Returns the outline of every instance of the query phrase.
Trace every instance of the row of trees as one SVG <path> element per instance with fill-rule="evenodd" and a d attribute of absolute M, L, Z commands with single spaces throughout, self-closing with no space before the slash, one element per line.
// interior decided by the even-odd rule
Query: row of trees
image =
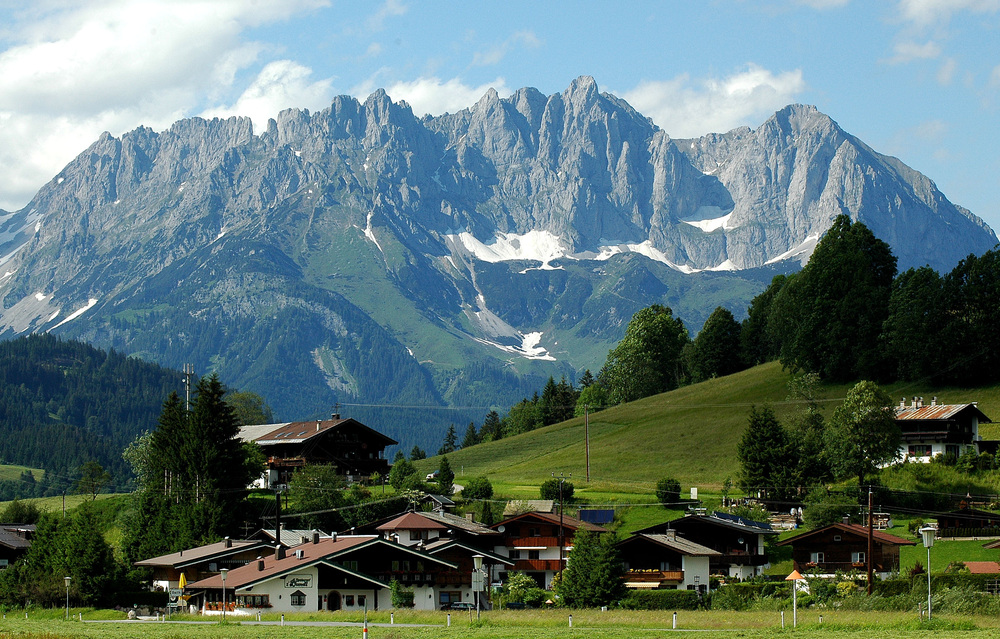
<path fill-rule="evenodd" d="M 749 365 L 779 358 L 786 370 L 816 372 L 825 380 L 839 382 L 861 379 L 923 381 L 938 384 L 984 385 L 1000 380 L 1000 333 L 995 330 L 1000 314 L 1000 253 L 995 248 L 981 256 L 970 255 L 943 277 L 927 266 L 896 274 L 896 260 L 887 244 L 875 237 L 865 225 L 840 215 L 816 248 L 808 264 L 797 274 L 776 277 L 766 291 L 753 299 L 742 327 L 742 354 Z"/>

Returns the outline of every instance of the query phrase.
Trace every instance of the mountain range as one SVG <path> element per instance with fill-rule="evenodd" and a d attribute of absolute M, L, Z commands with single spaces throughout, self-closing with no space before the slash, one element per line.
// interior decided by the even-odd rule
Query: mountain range
<path fill-rule="evenodd" d="M 969 253 L 982 253 L 997 244 L 997 236 L 979 217 L 947 200 L 931 180 L 891 157 L 880 155 L 812 106 L 788 105 L 756 128 L 675 140 L 620 98 L 600 91 L 592 78 L 580 77 L 554 96 L 526 87 L 503 99 L 492 89 L 473 106 L 454 114 L 420 117 L 379 89 L 363 102 L 343 95 L 322 111 L 284 110 L 258 133 L 248 118 L 180 120 L 164 132 L 141 127 L 118 137 L 105 133 L 45 185 L 21 211 L 0 212 L 0 337 L 47 331 L 133 354 L 176 368 L 190 361 L 199 372 L 216 371 L 228 385 L 262 394 L 280 419 L 310 419 L 334 410 L 359 418 L 403 442 L 435 447 L 447 424 L 480 419 L 490 407 L 503 409 L 540 388 L 549 375 L 573 380 L 584 368 L 598 369 L 635 311 L 654 302 L 669 305 L 694 333 L 717 305 L 740 315 L 774 275 L 798 269 L 837 214 L 862 221 L 891 246 L 902 268 L 929 264 L 944 273 Z"/>

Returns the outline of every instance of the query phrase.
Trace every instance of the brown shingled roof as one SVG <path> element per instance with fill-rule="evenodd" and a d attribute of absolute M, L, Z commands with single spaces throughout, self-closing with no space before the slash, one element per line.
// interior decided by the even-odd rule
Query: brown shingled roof
<path fill-rule="evenodd" d="M 446 530 L 447 526 L 414 512 L 409 512 L 396 518 L 377 527 L 376 530 L 380 531 L 401 530 Z"/>

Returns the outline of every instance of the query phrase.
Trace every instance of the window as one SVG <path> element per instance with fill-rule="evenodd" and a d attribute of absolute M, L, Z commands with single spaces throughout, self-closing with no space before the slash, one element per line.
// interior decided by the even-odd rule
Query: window
<path fill-rule="evenodd" d="M 842 540 L 842 536 L 840 535 L 834 535 L 833 539 L 835 543 L 836 542 L 840 542 Z"/>
<path fill-rule="evenodd" d="M 824 552 L 811 552 L 810 555 L 810 562 L 819 564 L 825 562 Z"/>
<path fill-rule="evenodd" d="M 409 530 L 409 537 L 411 541 L 416 541 L 422 539 L 421 531 L 417 530 Z M 426 538 L 426 532 L 425 530 L 423 538 Z"/>
<path fill-rule="evenodd" d="M 265 595 L 237 595 L 236 600 L 236 605 L 239 607 L 254 608 L 266 608 L 270 607 L 269 599 L 269 595 L 263 594 Z"/>
<path fill-rule="evenodd" d="M 353 607 L 354 606 L 355 596 L 353 595 L 345 595 L 344 598 L 344 605 Z"/>
<path fill-rule="evenodd" d="M 407 560 L 401 562 L 401 567 L 402 571 L 407 572 L 409 572 L 411 568 L 410 566 L 410 562 Z"/>
<path fill-rule="evenodd" d="M 400 562 L 397 560 L 393 560 L 391 563 L 391 571 L 394 572 L 399 572 L 400 570 Z"/>
<path fill-rule="evenodd" d="M 306 606 L 306 594 L 301 591 L 297 590 L 290 595 L 290 605 L 295 606 Z"/>
<path fill-rule="evenodd" d="M 908 455 L 912 457 L 929 457 L 932 453 L 932 449 L 931 445 L 916 444 L 908 446 Z"/>
<path fill-rule="evenodd" d="M 513 560 L 517 560 L 521 559 L 521 551 L 519 550 L 510 550 L 509 553 L 509 557 Z"/>
<path fill-rule="evenodd" d="M 865 552 L 852 552 L 852 563 L 866 563 L 866 557 Z"/>
<path fill-rule="evenodd" d="M 528 559 L 531 560 L 536 560 L 540 559 L 540 551 L 538 550 L 529 550 L 528 553 Z"/>
<path fill-rule="evenodd" d="M 366 605 L 366 595 L 358 595 L 357 598 L 357 603 L 359 607 L 365 607 Z"/>
<path fill-rule="evenodd" d="M 529 532 L 528 536 L 533 537 L 537 537 L 541 536 L 541 534 L 540 529 L 536 527 L 528 528 Z"/>
<path fill-rule="evenodd" d="M 356 571 L 358 570 L 358 560 L 351 560 L 349 561 L 344 561 L 340 562 L 343 567 L 349 570 Z"/>

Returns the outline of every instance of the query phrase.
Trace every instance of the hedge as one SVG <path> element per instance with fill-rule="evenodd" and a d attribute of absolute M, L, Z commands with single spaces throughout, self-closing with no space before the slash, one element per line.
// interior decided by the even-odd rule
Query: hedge
<path fill-rule="evenodd" d="M 633 610 L 695 610 L 698 606 L 699 600 L 696 591 L 692 590 L 632 590 L 621 602 L 622 608 Z"/>

